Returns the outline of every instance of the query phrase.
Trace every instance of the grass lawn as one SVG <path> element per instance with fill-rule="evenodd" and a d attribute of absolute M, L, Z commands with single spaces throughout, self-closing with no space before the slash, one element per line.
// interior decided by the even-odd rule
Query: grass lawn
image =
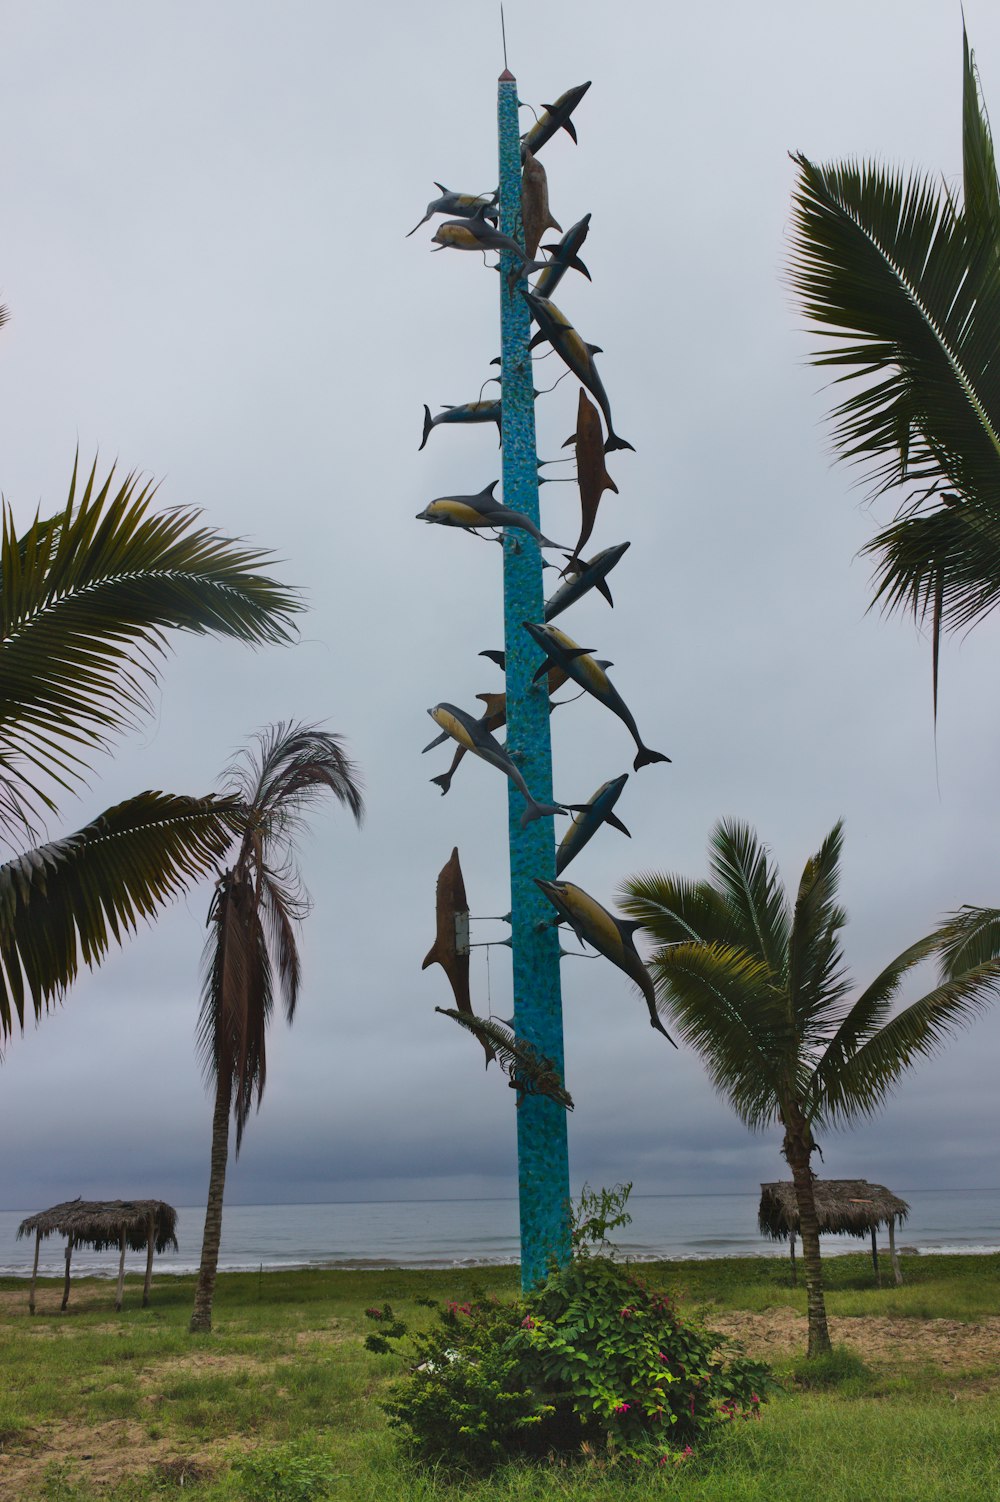
<path fill-rule="evenodd" d="M 0 1279 L 0 1497 L 5 1502 L 129 1502 L 175 1495 L 200 1501 L 311 1502 L 329 1498 L 366 1502 L 484 1502 L 488 1499 L 674 1499 L 683 1502 L 995 1502 L 1000 1495 L 1000 1257 L 909 1257 L 904 1288 L 874 1288 L 867 1259 L 852 1254 L 825 1263 L 833 1339 L 861 1357 L 864 1367 L 824 1386 L 803 1369 L 805 1291 L 790 1288 L 787 1264 L 771 1257 L 660 1264 L 655 1275 L 716 1328 L 739 1338 L 754 1355 L 764 1356 L 786 1380 L 786 1389 L 765 1408 L 760 1421 L 723 1429 L 716 1443 L 674 1474 L 646 1474 L 629 1484 L 590 1468 L 504 1469 L 488 1481 L 456 1483 L 411 1469 L 377 1405 L 381 1389 L 403 1363 L 364 1351 L 364 1307 L 387 1300 L 406 1317 L 417 1314 L 416 1295 L 462 1300 L 515 1290 L 515 1268 L 420 1272 L 286 1272 L 220 1275 L 211 1337 L 187 1334 L 194 1279 L 162 1277 L 154 1285 L 152 1307 L 140 1310 L 141 1280 L 127 1280 L 125 1309 L 113 1313 L 114 1281 L 83 1279 L 74 1284 L 68 1313 L 60 1314 L 61 1282 L 40 1281 L 36 1317 L 28 1317 L 26 1281 Z"/>

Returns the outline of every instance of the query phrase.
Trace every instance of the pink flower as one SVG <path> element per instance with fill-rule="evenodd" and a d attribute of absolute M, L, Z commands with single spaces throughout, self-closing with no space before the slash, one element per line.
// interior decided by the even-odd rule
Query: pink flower
<path fill-rule="evenodd" d="M 688 1444 L 681 1453 L 685 1457 L 689 1457 L 694 1453 L 692 1447 Z"/>
<path fill-rule="evenodd" d="M 630 1319 L 634 1313 L 634 1308 L 631 1306 L 624 1306 L 620 1312 L 620 1317 L 623 1319 Z"/>
<path fill-rule="evenodd" d="M 366 1316 L 377 1321 L 383 1318 L 383 1311 L 379 1308 L 374 1306 L 366 1309 L 365 1312 Z"/>
<path fill-rule="evenodd" d="M 614 1414 L 623 1414 L 630 1410 L 631 1405 L 626 1402 L 622 1402 L 615 1407 Z"/>
<path fill-rule="evenodd" d="M 529 1314 L 521 1321 L 521 1328 L 526 1329 L 531 1329 L 535 1328 L 535 1322 Z"/>
<path fill-rule="evenodd" d="M 667 1362 L 669 1357 L 663 1352 L 659 1350 L 658 1357 L 661 1362 Z"/>

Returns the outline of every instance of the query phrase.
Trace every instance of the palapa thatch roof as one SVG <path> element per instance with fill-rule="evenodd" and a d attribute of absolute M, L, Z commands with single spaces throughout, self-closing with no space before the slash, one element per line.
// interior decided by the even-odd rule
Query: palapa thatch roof
<path fill-rule="evenodd" d="M 177 1217 L 175 1209 L 165 1202 L 156 1199 L 100 1202 L 77 1198 L 28 1217 L 21 1222 L 17 1234 L 18 1239 L 39 1233 L 42 1240 L 52 1234 L 72 1236 L 75 1244 L 87 1245 L 98 1251 L 119 1247 L 121 1234 L 124 1229 L 127 1247 L 135 1252 L 147 1249 L 149 1218 L 154 1217 L 154 1250 L 160 1254 L 168 1248 L 179 1249 L 175 1232 Z"/>
<path fill-rule="evenodd" d="M 892 1194 L 883 1186 L 863 1180 L 817 1180 L 813 1185 L 820 1232 L 824 1234 L 844 1234 L 862 1238 L 878 1227 L 903 1223 L 909 1211 L 909 1204 Z M 760 1234 L 773 1240 L 786 1240 L 791 1232 L 801 1234 L 793 1182 L 762 1183 L 758 1220 Z"/>

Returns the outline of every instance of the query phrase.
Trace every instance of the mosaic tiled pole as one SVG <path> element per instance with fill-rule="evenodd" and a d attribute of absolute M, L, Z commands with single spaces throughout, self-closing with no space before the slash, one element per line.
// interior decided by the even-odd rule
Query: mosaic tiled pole
<path fill-rule="evenodd" d="M 510 783 L 508 803 L 515 1032 L 564 1071 L 558 929 L 551 925 L 552 909 L 532 878 L 555 878 L 553 819 L 546 817 L 519 828 L 525 801 Z M 543 656 L 521 623 L 542 621 L 544 609 L 541 556 L 537 543 L 522 531 L 506 532 L 504 544 L 504 583 L 507 747 L 536 801 L 553 802 L 547 681 L 531 682 Z M 566 1111 L 546 1097 L 523 1095 L 517 1114 L 522 1288 L 534 1288 L 544 1277 L 552 1260 L 564 1265 L 571 1249 Z M 503 502 L 540 523 L 529 312 L 519 291 L 509 292 L 507 277 L 517 263 L 510 252 L 501 255 L 500 282 L 502 348 Z M 516 79 L 505 69 L 498 86 L 500 230 L 522 244 L 520 143 Z"/>

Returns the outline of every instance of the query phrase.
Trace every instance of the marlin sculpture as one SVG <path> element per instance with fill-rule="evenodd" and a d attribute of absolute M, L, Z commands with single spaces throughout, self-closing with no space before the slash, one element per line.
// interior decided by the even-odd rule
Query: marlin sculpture
<path fill-rule="evenodd" d="M 548 262 L 532 289 L 536 295 L 550 299 L 568 269 L 575 269 L 591 281 L 590 273 L 578 253 L 589 232 L 591 213 L 587 214 L 569 229 L 558 244 L 542 247 L 551 254 Z"/>
<path fill-rule="evenodd" d="M 538 162 L 530 151 L 524 151 L 523 158 L 521 197 L 522 225 L 527 256 L 534 259 L 542 234 L 550 227 L 561 232 L 561 226 L 552 216 L 548 199 L 547 175 L 542 164 Z"/>
<path fill-rule="evenodd" d="M 618 494 L 618 488 L 606 469 L 602 429 L 598 411 L 581 387 L 579 394 L 576 432 L 563 444 L 564 448 L 575 445 L 578 483 L 581 503 L 581 530 L 572 557 L 575 561 L 592 533 L 600 501 L 605 490 Z"/>
<path fill-rule="evenodd" d="M 637 754 L 633 763 L 635 771 L 648 764 L 671 761 L 668 756 L 648 748 L 642 743 L 634 717 L 608 678 L 606 667 L 613 664 L 599 662 L 589 655 L 591 649 L 580 647 L 558 628 L 550 625 L 522 622 L 523 626 L 545 653 L 545 659 L 535 675 L 536 679 L 546 672 L 551 664 L 561 665 L 571 678 L 623 721 L 636 742 Z"/>
<path fill-rule="evenodd" d="M 547 340 L 568 367 L 595 397 L 603 412 L 608 429 L 608 437 L 604 445 L 605 451 L 620 449 L 632 450 L 633 446 L 614 432 L 609 401 L 594 362 L 593 355 L 602 352 L 600 347 L 586 343 L 562 312 L 551 301 L 523 288 L 521 293 L 538 325 L 538 331 L 532 339 L 529 348 Z"/>
<path fill-rule="evenodd" d="M 556 872 L 557 878 L 569 863 L 575 858 L 603 824 L 607 823 L 627 836 L 631 838 L 629 831 L 613 812 L 614 808 L 628 779 L 627 772 L 617 778 L 604 782 L 585 805 L 566 805 L 575 814 L 556 851 Z"/>
<path fill-rule="evenodd" d="M 446 189 L 442 184 L 435 182 L 435 186 L 440 190 L 441 196 L 428 204 L 425 215 L 405 237 L 410 237 L 425 223 L 436 214 L 449 214 L 459 217 L 471 217 L 480 213 L 486 218 L 495 222 L 498 218 L 498 212 L 494 206 L 498 196 L 496 192 L 486 195 L 474 195 L 455 192 Z"/>
<path fill-rule="evenodd" d="M 483 723 L 450 703 L 440 703 L 427 711 L 438 726 L 465 748 L 502 772 L 509 778 L 525 799 L 527 806 L 521 817 L 520 824 L 522 828 L 536 819 L 565 812 L 560 804 L 540 804 L 532 796 L 521 773 L 504 748 L 485 727 Z"/>
<path fill-rule="evenodd" d="M 422 440 L 418 452 L 425 447 L 432 429 L 439 425 L 454 424 L 470 424 L 495 422 L 498 428 L 498 435 L 502 444 L 502 405 L 499 399 L 488 401 L 481 400 L 460 405 L 446 405 L 443 411 L 432 419 L 429 407 L 424 404 L 424 420 Z"/>
<path fill-rule="evenodd" d="M 536 155 L 541 147 L 561 129 L 565 129 L 575 144 L 578 140 L 575 128 L 570 118 L 573 112 L 591 86 L 591 81 L 565 91 L 552 105 L 543 104 L 543 113 L 536 122 L 521 138 L 522 161 L 527 150 Z"/>
<path fill-rule="evenodd" d="M 416 514 L 416 518 L 443 525 L 459 527 L 468 530 L 508 527 L 525 531 L 542 547 L 558 548 L 562 545 L 545 538 L 532 521 L 523 513 L 506 507 L 496 500 L 493 493 L 499 481 L 493 481 L 478 494 L 440 497 L 432 500 L 422 512 Z"/>
<path fill-rule="evenodd" d="M 607 576 L 628 550 L 631 543 L 627 541 L 597 553 L 589 562 L 571 555 L 564 571 L 565 580 L 554 592 L 545 605 L 544 618 L 546 624 L 592 589 L 596 588 L 612 606 L 614 602 L 607 584 Z"/>
<path fill-rule="evenodd" d="M 536 884 L 556 909 L 562 920 L 570 926 L 582 943 L 588 944 L 625 972 L 641 991 L 647 1003 L 651 1026 L 676 1046 L 659 1018 L 652 979 L 635 948 L 633 934 L 642 925 L 634 920 L 619 920 L 585 891 L 571 883 L 559 881 L 550 882 L 535 877 Z"/>
<path fill-rule="evenodd" d="M 441 965 L 450 983 L 459 1013 L 470 1018 L 475 1016 L 471 1001 L 469 983 L 470 956 L 469 941 L 469 910 L 458 851 L 455 846 L 450 858 L 438 875 L 436 887 L 436 937 L 421 966 L 423 970 L 436 963 Z M 481 1038 L 487 1065 L 497 1056 L 491 1046 Z"/>

